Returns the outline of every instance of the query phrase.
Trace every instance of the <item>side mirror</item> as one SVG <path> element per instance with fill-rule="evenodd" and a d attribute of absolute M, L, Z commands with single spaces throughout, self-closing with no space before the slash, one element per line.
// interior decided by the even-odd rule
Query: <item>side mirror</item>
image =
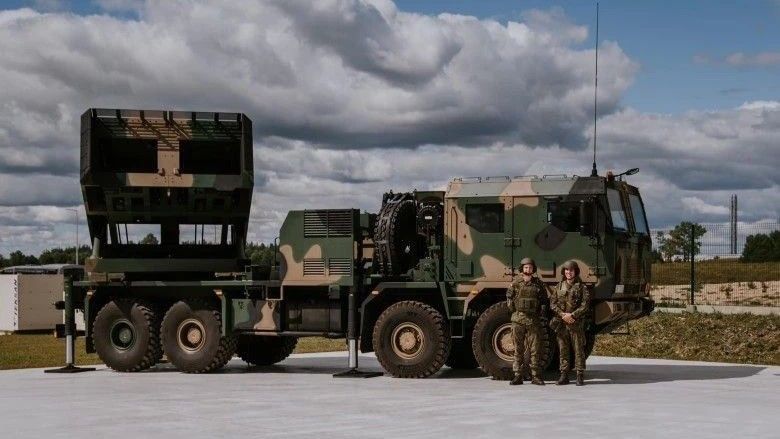
<path fill-rule="evenodd" d="M 593 203 L 585 200 L 581 200 L 579 207 L 579 214 L 580 234 L 584 236 L 593 236 L 595 231 L 594 222 L 593 207 Z"/>

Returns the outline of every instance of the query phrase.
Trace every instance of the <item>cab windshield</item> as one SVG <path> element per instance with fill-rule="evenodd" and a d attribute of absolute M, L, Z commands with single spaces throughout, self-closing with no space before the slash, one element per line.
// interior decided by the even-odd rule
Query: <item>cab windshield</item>
<path fill-rule="evenodd" d="M 626 215 L 621 201 L 621 197 L 618 191 L 614 189 L 607 189 L 607 198 L 613 229 L 623 231 L 628 230 Z"/>
<path fill-rule="evenodd" d="M 629 200 L 631 208 L 633 214 L 634 222 L 635 229 L 638 234 L 649 235 L 649 231 L 646 219 L 645 213 L 642 202 L 638 195 L 629 194 Z"/>

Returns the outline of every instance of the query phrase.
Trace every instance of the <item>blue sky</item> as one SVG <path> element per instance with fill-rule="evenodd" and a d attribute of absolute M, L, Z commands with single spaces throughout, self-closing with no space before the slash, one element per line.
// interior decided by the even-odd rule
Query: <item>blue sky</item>
<path fill-rule="evenodd" d="M 600 40 L 616 41 L 631 58 L 640 63 L 640 70 L 633 85 L 624 96 L 622 104 L 642 111 L 677 114 L 689 110 L 711 110 L 732 108 L 749 101 L 778 99 L 780 95 L 780 62 L 767 66 L 731 66 L 723 61 L 726 56 L 736 53 L 754 54 L 780 51 L 780 0 L 726 1 L 706 1 L 702 0 L 674 2 L 601 0 L 600 5 Z M 525 10 L 560 8 L 576 24 L 588 26 L 590 38 L 582 45 L 592 47 L 595 39 L 595 2 L 576 0 L 543 1 L 481 0 L 397 0 L 396 4 L 401 10 L 426 14 L 454 13 L 494 19 L 503 22 L 521 19 Z M 78 14 L 105 13 L 94 0 L 6 0 L 2 2 L 6 9 L 28 6 L 39 9 L 54 8 L 69 10 Z M 113 10 L 112 14 L 131 18 L 133 13 Z M 599 75 L 606 77 L 611 72 L 602 70 Z"/>

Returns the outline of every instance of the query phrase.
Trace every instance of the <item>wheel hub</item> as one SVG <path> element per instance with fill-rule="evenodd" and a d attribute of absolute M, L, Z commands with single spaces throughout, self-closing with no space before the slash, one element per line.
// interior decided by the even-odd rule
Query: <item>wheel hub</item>
<path fill-rule="evenodd" d="M 399 324 L 394 330 L 391 336 L 392 348 L 395 354 L 404 359 L 413 359 L 421 353 L 425 344 L 425 338 L 422 329 L 417 325 L 410 322 Z"/>
<path fill-rule="evenodd" d="M 198 352 L 205 344 L 205 336 L 206 332 L 204 326 L 199 320 L 193 319 L 186 319 L 178 326 L 177 333 L 178 335 L 177 340 L 180 348 L 189 352 Z"/>
<path fill-rule="evenodd" d="M 514 353 L 515 349 L 514 342 L 512 335 L 511 323 L 506 323 L 497 328 L 492 337 L 492 344 L 494 352 L 503 360 L 510 362 L 512 362 L 514 358 Z"/>
<path fill-rule="evenodd" d="M 109 331 L 111 343 L 113 347 L 119 350 L 128 350 L 134 345 L 135 339 L 135 331 L 130 321 L 126 319 L 122 319 L 115 322 Z"/>

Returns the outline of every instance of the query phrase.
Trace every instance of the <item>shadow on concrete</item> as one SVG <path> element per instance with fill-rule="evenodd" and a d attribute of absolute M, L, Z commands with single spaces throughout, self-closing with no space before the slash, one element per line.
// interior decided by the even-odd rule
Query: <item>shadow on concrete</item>
<path fill-rule="evenodd" d="M 691 381 L 742 378 L 754 376 L 766 368 L 758 366 L 736 365 L 673 365 L 663 364 L 651 365 L 645 364 L 641 365 L 633 364 L 599 364 L 586 371 L 586 384 L 641 384 L 678 381 Z"/>
<path fill-rule="evenodd" d="M 616 363 L 617 364 L 591 364 L 586 372 L 586 384 L 642 384 L 677 381 L 691 381 L 742 378 L 753 376 L 765 369 L 765 367 L 746 365 L 698 365 L 636 364 Z M 276 365 L 266 366 L 251 366 L 238 359 L 234 359 L 224 368 L 213 374 L 305 374 L 330 375 L 348 370 L 346 357 L 292 357 Z M 428 379 L 489 379 L 480 369 L 466 370 L 445 367 Z M 385 372 L 376 359 L 360 357 L 359 370 L 373 372 Z M 161 364 L 140 373 L 155 373 L 178 372 L 174 366 L 169 364 Z M 558 372 L 552 371 L 544 374 L 545 381 L 557 381 Z"/>

